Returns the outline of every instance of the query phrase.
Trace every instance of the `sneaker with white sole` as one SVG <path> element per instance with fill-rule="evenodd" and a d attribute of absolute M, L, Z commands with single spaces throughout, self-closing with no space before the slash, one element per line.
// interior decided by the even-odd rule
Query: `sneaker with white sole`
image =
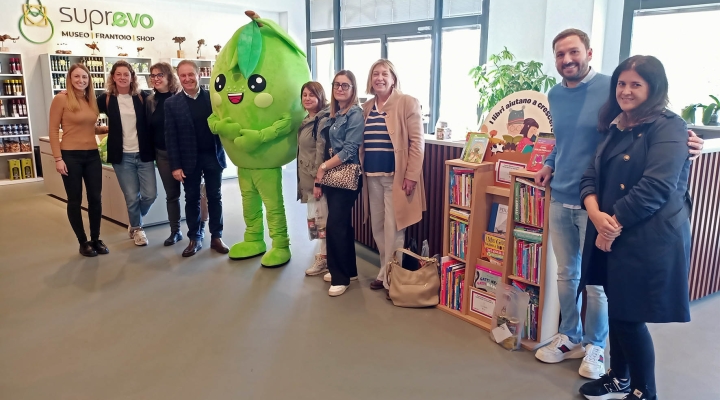
<path fill-rule="evenodd" d="M 134 231 L 139 228 L 136 227 L 134 228 L 130 226 L 128 226 L 128 234 L 130 239 L 134 239 Z"/>
<path fill-rule="evenodd" d="M 579 389 L 580 394 L 589 400 L 604 400 L 625 399 L 631 391 L 629 380 L 621 380 L 617 378 L 612 370 L 608 370 L 607 374 L 603 374 L 600 378 L 584 384 Z"/>
<path fill-rule="evenodd" d="M 332 278 L 331 279 L 331 275 L 328 271 L 323 277 L 323 280 L 326 282 L 331 282 Z M 350 281 L 357 281 L 358 279 L 358 277 L 356 276 L 350 278 Z"/>
<path fill-rule="evenodd" d="M 621 399 L 625 400 L 657 400 L 657 396 L 650 397 L 641 391 L 637 389 L 630 391 L 632 392 L 626 395 L 626 396 Z"/>
<path fill-rule="evenodd" d="M 334 285 L 330 287 L 328 292 L 329 296 L 334 297 L 342 295 L 346 290 L 349 286 L 341 285 Z"/>
<path fill-rule="evenodd" d="M 305 271 L 306 275 L 311 276 L 316 276 L 328 272 L 327 265 L 327 259 L 323 257 L 319 254 L 315 255 L 315 260 L 311 267 Z"/>
<path fill-rule="evenodd" d="M 134 232 L 133 237 L 135 245 L 140 246 L 145 246 L 148 244 L 148 240 L 144 231 L 142 228 L 137 228 Z"/>
<path fill-rule="evenodd" d="M 536 352 L 535 357 L 539 360 L 546 363 L 557 363 L 567 359 L 572 359 L 583 358 L 585 354 L 585 349 L 580 343 L 576 344 L 572 343 L 566 334 L 557 334 L 551 343 L 541 348 Z"/>
<path fill-rule="evenodd" d="M 585 348 L 585 355 L 579 369 L 579 374 L 584 377 L 590 379 L 599 379 L 601 375 L 605 373 L 605 368 L 604 359 L 605 349 L 591 344 L 588 344 Z"/>

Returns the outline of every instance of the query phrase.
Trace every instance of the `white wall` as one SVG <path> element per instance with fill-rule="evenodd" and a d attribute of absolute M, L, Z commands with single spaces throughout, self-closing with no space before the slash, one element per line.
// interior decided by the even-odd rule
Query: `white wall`
<path fill-rule="evenodd" d="M 152 36 L 156 39 L 151 42 L 116 41 L 103 39 L 96 40 L 103 56 L 116 56 L 119 51 L 115 46 L 122 46 L 125 53 L 132 57 L 137 55 L 136 47 L 146 47 L 141 54 L 145 57 L 152 57 L 153 61 L 165 60 L 176 56 L 177 45 L 171 39 L 176 36 L 184 36 L 187 40 L 182 46 L 188 58 L 196 56 L 197 39 L 205 39 L 207 44 L 202 54 L 211 57 L 216 53 L 212 46 L 216 44 L 224 45 L 235 30 L 250 21 L 244 14 L 244 10 L 254 10 L 262 17 L 273 19 L 286 29 L 301 48 L 305 48 L 305 3 L 301 0 L 280 0 L 244 1 L 241 5 L 228 0 L 154 0 L 150 2 L 143 0 L 108 1 L 102 0 L 65 0 L 61 2 L 49 1 L 42 2 L 55 28 L 55 34 L 52 40 L 44 44 L 33 44 L 22 38 L 16 43 L 6 42 L 11 51 L 23 53 L 28 90 L 28 100 L 33 136 L 36 142 L 38 137 L 47 135 L 47 121 L 44 93 L 42 89 L 43 79 L 38 61 L 40 53 L 54 53 L 60 43 L 67 43 L 63 48 L 71 49 L 74 55 L 91 55 L 91 50 L 84 45 L 93 39 L 61 37 L 61 31 L 75 31 L 90 32 L 89 23 L 61 22 L 65 18 L 59 11 L 60 7 L 77 8 L 79 19 L 84 19 L 83 9 L 146 14 L 151 15 L 155 23 L 151 29 L 127 26 L 123 28 L 102 25 L 94 27 L 93 31 L 110 34 L 118 33 L 136 35 Z M 1 33 L 19 37 L 18 20 L 22 15 L 23 0 L 11 0 L 16 6 L 6 7 L 9 1 L 3 0 L 4 11 L 0 15 Z M 31 27 L 27 35 L 35 33 Z"/>
<path fill-rule="evenodd" d="M 568 28 L 578 28 L 589 34 L 594 54 L 591 65 L 599 71 L 608 73 L 612 71 L 617 64 L 617 55 L 619 51 L 620 31 L 623 0 L 490 0 L 488 54 L 498 53 L 505 46 L 521 60 L 533 60 L 543 62 L 546 73 L 559 78 L 553 63 L 552 40 L 561 31 Z"/>

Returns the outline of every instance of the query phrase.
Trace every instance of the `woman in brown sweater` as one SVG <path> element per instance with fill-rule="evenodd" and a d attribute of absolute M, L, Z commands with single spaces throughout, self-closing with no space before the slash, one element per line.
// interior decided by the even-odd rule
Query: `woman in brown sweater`
<path fill-rule="evenodd" d="M 108 247 L 99 239 L 102 210 L 101 202 L 102 180 L 102 166 L 95 135 L 107 133 L 107 127 L 97 127 L 96 123 L 99 112 L 93 90 L 89 83 L 90 72 L 83 64 L 75 64 L 68 71 L 66 81 L 72 83 L 67 91 L 55 96 L 50 107 L 49 124 L 49 137 L 57 171 L 61 174 L 67 195 L 67 212 L 70 223 L 80 244 L 79 252 L 84 256 L 90 257 L 109 253 Z M 81 212 L 82 189 L 84 179 L 88 203 L 88 213 L 90 224 L 90 241 L 88 241 L 84 229 Z M 60 140 L 59 131 L 61 126 L 63 131 L 62 141 Z"/>

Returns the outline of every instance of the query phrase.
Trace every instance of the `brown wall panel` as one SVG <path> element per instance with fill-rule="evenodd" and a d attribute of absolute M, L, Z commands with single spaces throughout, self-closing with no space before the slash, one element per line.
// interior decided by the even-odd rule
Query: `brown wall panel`
<path fill-rule="evenodd" d="M 692 166 L 690 177 L 690 191 L 693 202 L 693 211 L 691 217 L 692 246 L 691 255 L 689 284 L 690 288 L 690 299 L 695 300 L 716 292 L 720 291 L 720 153 L 703 154 Z"/>

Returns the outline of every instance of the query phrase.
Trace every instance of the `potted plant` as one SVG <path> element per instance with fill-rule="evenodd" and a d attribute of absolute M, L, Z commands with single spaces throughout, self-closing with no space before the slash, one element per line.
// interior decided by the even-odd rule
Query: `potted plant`
<path fill-rule="evenodd" d="M 495 104 L 510 94 L 524 90 L 532 90 L 544 93 L 557 83 L 556 78 L 546 75 L 542 70 L 543 63 L 535 61 L 526 62 L 522 61 L 515 62 L 515 57 L 506 47 L 497 54 L 489 55 L 489 63 L 473 68 L 470 72 L 480 96 L 479 105 L 485 113 L 489 112 Z"/>
<path fill-rule="evenodd" d="M 719 126 L 718 117 L 718 113 L 720 110 L 720 100 L 715 95 L 709 95 L 714 102 L 706 105 L 699 103 L 691 104 L 682 109 L 681 116 L 688 124 L 696 125 L 696 111 L 699 109 L 703 109 L 702 116 L 702 124 L 708 126 Z"/>
<path fill-rule="evenodd" d="M 177 57 L 180 58 L 185 58 L 185 54 L 183 50 L 181 48 L 181 44 L 187 39 L 184 37 L 174 37 L 172 40 L 179 45 L 179 49 L 177 52 Z"/>

